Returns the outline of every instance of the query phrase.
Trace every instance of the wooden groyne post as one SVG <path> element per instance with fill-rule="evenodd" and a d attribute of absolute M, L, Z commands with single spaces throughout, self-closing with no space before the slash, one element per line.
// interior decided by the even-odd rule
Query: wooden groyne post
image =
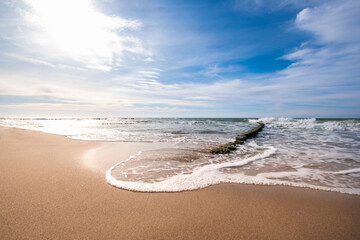
<path fill-rule="evenodd" d="M 212 149 L 211 152 L 213 154 L 225 154 L 230 153 L 235 150 L 236 150 L 236 145 L 239 145 L 244 144 L 245 141 L 250 138 L 256 137 L 261 130 L 265 127 L 265 124 L 261 122 L 257 122 L 258 126 L 254 127 L 251 129 L 247 131 L 241 133 L 237 135 L 234 142 L 231 142 L 224 144 Z"/>

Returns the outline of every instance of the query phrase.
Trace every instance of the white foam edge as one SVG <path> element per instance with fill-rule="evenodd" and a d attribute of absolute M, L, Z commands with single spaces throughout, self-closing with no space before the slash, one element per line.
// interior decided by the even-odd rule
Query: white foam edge
<path fill-rule="evenodd" d="M 192 174 L 179 174 L 159 182 L 150 183 L 146 182 L 131 182 L 118 180 L 111 175 L 112 170 L 122 162 L 118 163 L 106 171 L 106 179 L 108 183 L 115 187 L 137 192 L 177 192 L 200 189 L 213 185 L 221 183 L 235 183 L 261 185 L 273 185 L 297 187 L 307 188 L 319 190 L 343 193 L 356 195 L 360 195 L 360 189 L 344 188 L 335 188 L 320 186 L 304 183 L 298 183 L 282 180 L 268 179 L 260 174 L 256 176 L 251 176 L 243 175 L 239 179 L 239 175 L 223 174 L 222 175 L 218 174 L 219 169 L 229 167 L 246 165 L 251 162 L 265 158 L 275 153 L 276 149 L 274 147 L 270 147 L 265 152 L 249 158 L 227 163 L 212 164 L 197 168 Z M 339 174 L 351 173 L 360 171 L 360 169 L 353 169 L 337 172 Z M 128 160 L 131 160 L 135 156 L 130 156 Z"/>
<path fill-rule="evenodd" d="M 107 170 L 106 175 L 106 179 L 108 183 L 116 187 L 133 191 L 148 192 L 176 192 L 188 190 L 193 190 L 203 188 L 212 185 L 224 182 L 233 182 L 234 180 L 227 179 L 218 174 L 218 170 L 227 167 L 242 166 L 254 161 L 262 159 L 267 157 L 275 153 L 276 149 L 274 147 L 270 147 L 262 153 L 249 158 L 239 160 L 232 162 L 213 164 L 208 165 L 196 168 L 191 174 L 179 174 L 171 177 L 159 182 L 150 183 L 146 182 L 134 182 L 124 181 L 118 180 L 111 175 L 111 172 L 122 162 L 118 163 Z M 135 157 L 134 156 L 130 156 L 129 160 Z"/>
<path fill-rule="evenodd" d="M 336 172 L 332 172 L 335 174 L 345 174 L 345 175 L 347 174 L 356 173 L 360 172 L 360 168 L 355 168 L 353 169 L 349 169 Z"/>

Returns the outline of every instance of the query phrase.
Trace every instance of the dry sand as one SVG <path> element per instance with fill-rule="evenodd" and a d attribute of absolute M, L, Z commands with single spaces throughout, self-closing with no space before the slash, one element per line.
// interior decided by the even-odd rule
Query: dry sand
<path fill-rule="evenodd" d="M 360 239 L 360 197 L 337 193 L 298 188 L 274 186 L 260 186 L 233 184 L 222 184 L 195 191 L 176 193 L 136 193 L 115 188 L 105 182 L 105 171 L 114 161 L 125 158 L 141 149 L 155 147 L 150 144 L 99 143 L 69 139 L 65 137 L 21 129 L 0 127 L 0 239 L 221 239 Z"/>

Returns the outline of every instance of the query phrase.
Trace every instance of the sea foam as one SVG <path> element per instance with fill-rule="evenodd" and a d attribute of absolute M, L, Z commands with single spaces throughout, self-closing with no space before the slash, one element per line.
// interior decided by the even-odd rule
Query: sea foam
<path fill-rule="evenodd" d="M 134 182 L 119 180 L 112 176 L 111 173 L 121 162 L 110 168 L 106 173 L 106 179 L 108 183 L 116 187 L 133 191 L 146 192 L 176 192 L 188 190 L 193 190 L 202 188 L 219 183 L 242 182 L 244 181 L 240 179 L 234 179 L 233 176 L 220 172 L 220 169 L 232 167 L 239 167 L 267 157 L 275 153 L 277 149 L 270 147 L 262 153 L 245 159 L 239 159 L 233 162 L 228 162 L 215 164 L 211 164 L 196 168 L 189 174 L 178 174 L 159 182 L 155 182 L 151 183 L 147 182 Z M 132 155 L 128 160 L 135 158 Z"/>

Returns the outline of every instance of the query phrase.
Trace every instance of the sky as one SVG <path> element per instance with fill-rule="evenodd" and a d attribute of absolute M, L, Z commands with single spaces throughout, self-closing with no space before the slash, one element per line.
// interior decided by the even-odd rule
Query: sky
<path fill-rule="evenodd" d="M 229 0 L 225 1 L 153 0 L 1 0 L 0 5 L 0 117 L 180 117 L 305 117 L 360 118 L 360 0 Z"/>

